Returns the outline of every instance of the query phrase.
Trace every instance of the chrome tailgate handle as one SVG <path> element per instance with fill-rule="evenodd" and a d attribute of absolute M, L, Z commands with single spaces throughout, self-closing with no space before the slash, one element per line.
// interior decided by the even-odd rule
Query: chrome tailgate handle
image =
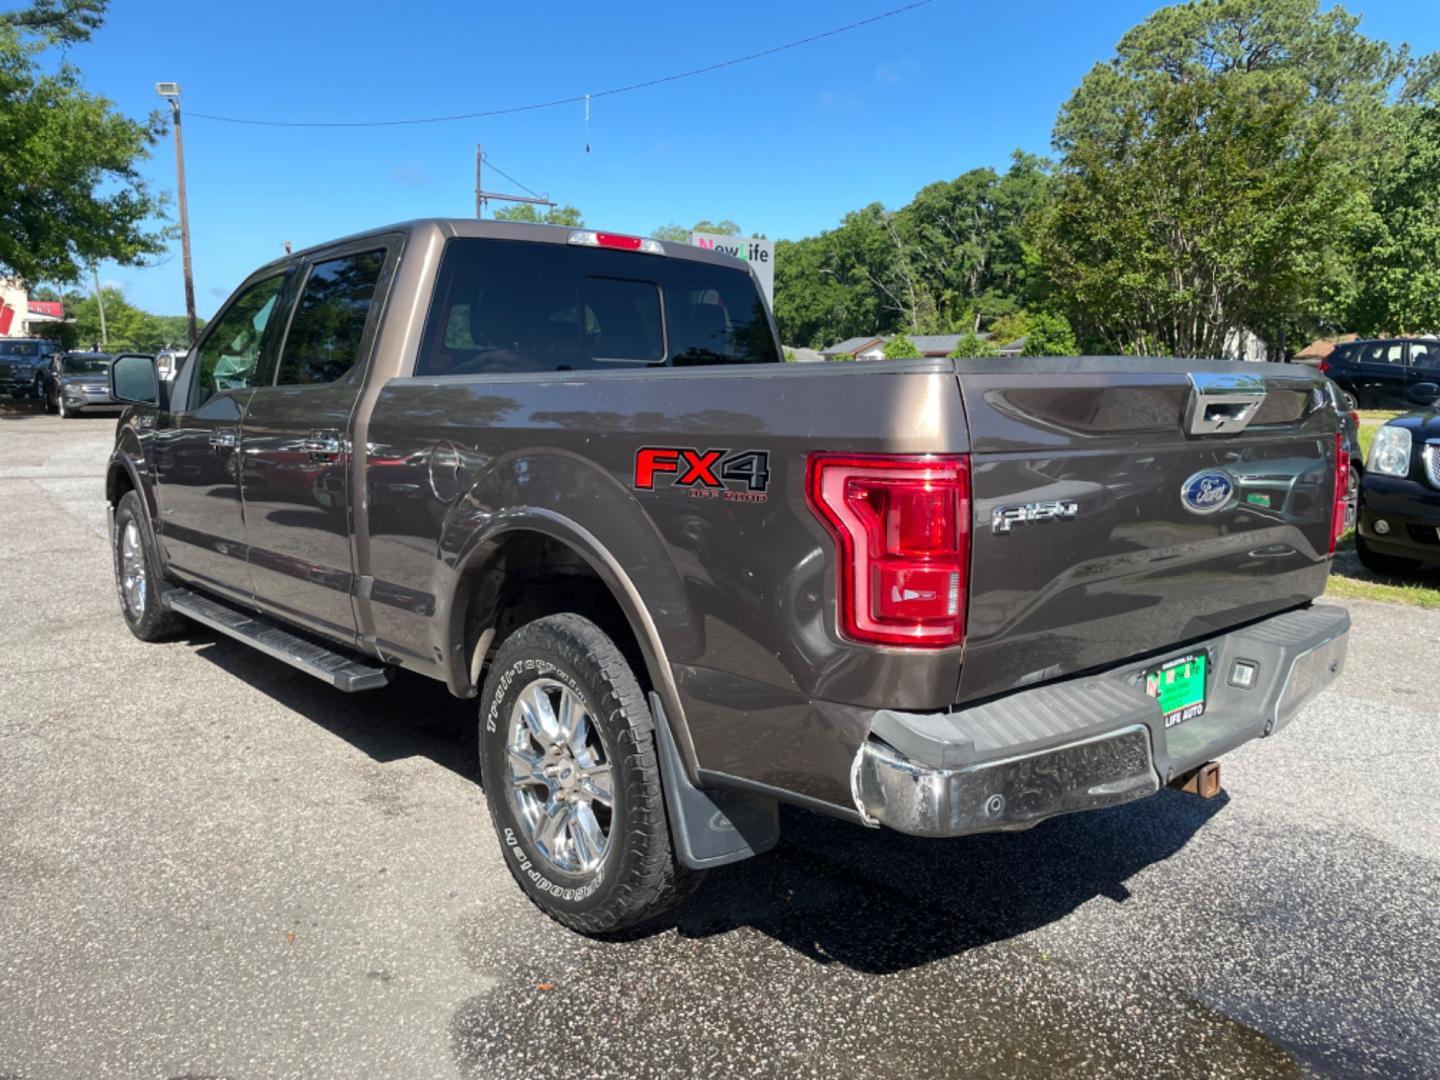
<path fill-rule="evenodd" d="M 1185 430 L 1193 435 L 1234 434 L 1244 430 L 1259 410 L 1266 396 L 1263 380 L 1253 376 L 1191 372 L 1188 376 L 1191 387 L 1186 406 L 1184 421 Z"/>

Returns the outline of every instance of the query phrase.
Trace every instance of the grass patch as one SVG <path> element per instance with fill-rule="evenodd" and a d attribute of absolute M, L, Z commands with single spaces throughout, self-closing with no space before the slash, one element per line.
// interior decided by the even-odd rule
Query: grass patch
<path fill-rule="evenodd" d="M 1389 577 L 1375 574 L 1364 567 L 1355 551 L 1355 533 L 1352 529 L 1339 540 L 1325 594 L 1342 599 L 1356 599 L 1399 604 L 1440 611 L 1440 572 L 1432 565 L 1429 570 L 1405 577 Z"/>
<path fill-rule="evenodd" d="M 1342 599 L 1354 599 L 1401 604 L 1432 610 L 1440 610 L 1440 582 L 1433 573 L 1428 584 L 1423 576 L 1412 582 L 1396 579 L 1380 578 L 1361 569 L 1362 576 L 1352 576 L 1339 570 L 1341 555 L 1337 554 L 1336 567 L 1327 582 L 1326 595 Z"/>

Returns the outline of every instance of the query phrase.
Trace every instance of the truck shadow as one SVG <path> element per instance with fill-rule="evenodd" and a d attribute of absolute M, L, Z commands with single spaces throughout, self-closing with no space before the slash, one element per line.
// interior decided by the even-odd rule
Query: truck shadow
<path fill-rule="evenodd" d="M 1061 919 L 1097 897 L 1124 903 L 1127 879 L 1178 852 L 1229 801 L 1224 794 L 1210 800 L 1163 790 L 1159 795 L 1124 807 L 1052 819 L 1028 831 L 936 840 L 874 830 L 797 809 L 782 808 L 782 840 L 772 853 L 710 874 L 697 897 L 673 921 L 680 935 L 700 940 L 748 925 L 820 964 L 837 963 L 868 974 L 892 974 L 1016 937 Z"/>
<path fill-rule="evenodd" d="M 698 943 L 748 926 L 820 965 L 838 964 L 866 974 L 894 974 L 1016 937 L 1054 922 L 1097 897 L 1124 903 L 1127 879 L 1178 852 L 1229 800 L 1223 795 L 1207 801 L 1169 790 L 1127 806 L 1053 819 L 1025 832 L 936 840 L 871 829 L 799 809 L 782 807 L 782 839 L 775 851 L 709 873 L 695 898 L 664 922 L 620 939 L 635 943 L 672 932 Z M 200 655 L 381 764 L 420 756 L 479 783 L 475 746 L 476 702 L 453 699 L 442 684 L 403 672 L 384 690 L 347 695 L 238 643 L 197 631 L 190 641 Z"/>

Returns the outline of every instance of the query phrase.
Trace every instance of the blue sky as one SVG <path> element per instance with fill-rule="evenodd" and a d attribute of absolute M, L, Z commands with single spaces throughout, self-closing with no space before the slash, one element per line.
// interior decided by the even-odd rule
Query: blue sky
<path fill-rule="evenodd" d="M 581 105 L 495 118 L 411 127 L 317 130 L 244 127 L 188 117 L 184 130 L 198 308 L 207 317 L 251 269 L 281 254 L 286 239 L 299 247 L 395 220 L 472 213 L 474 145 L 482 141 L 492 162 L 525 184 L 582 210 L 588 223 L 643 234 L 665 223 L 727 218 L 773 237 L 799 237 L 833 226 L 844 213 L 872 201 L 901 206 L 924 184 L 982 165 L 1004 166 L 1015 147 L 1045 154 L 1056 111 L 1091 65 L 1110 56 L 1119 37 L 1158 5 L 1134 0 L 970 2 L 935 0 L 927 6 L 791 51 L 702 76 L 593 102 L 587 136 Z M 155 81 L 180 81 L 186 111 L 253 118 L 340 121 L 390 119 L 474 111 L 566 97 L 662 76 L 778 45 L 882 12 L 902 0 L 838 0 L 826 5 L 733 0 L 725 5 L 551 2 L 533 7 L 415 0 L 405 4 L 252 0 L 244 5 L 117 0 L 101 33 L 73 53 L 89 87 L 134 116 L 156 108 Z M 1347 6 L 1364 14 L 1364 32 L 1426 52 L 1440 49 L 1440 4 L 1413 0 L 1367 0 Z M 100 273 L 142 307 L 165 315 L 184 312 L 179 245 L 172 259 L 145 269 L 105 266 Z M 158 187 L 174 192 L 173 143 L 165 141 L 144 169 Z M 510 183 L 491 173 L 486 186 L 510 191 Z"/>

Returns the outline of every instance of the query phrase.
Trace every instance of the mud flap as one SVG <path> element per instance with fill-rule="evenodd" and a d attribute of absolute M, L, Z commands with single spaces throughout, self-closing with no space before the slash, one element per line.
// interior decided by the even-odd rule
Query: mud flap
<path fill-rule="evenodd" d="M 771 798 L 731 789 L 698 788 L 689 780 L 658 695 L 652 692 L 649 697 L 671 833 L 678 859 L 688 868 L 701 870 L 742 860 L 774 848 L 779 838 L 778 802 Z"/>

